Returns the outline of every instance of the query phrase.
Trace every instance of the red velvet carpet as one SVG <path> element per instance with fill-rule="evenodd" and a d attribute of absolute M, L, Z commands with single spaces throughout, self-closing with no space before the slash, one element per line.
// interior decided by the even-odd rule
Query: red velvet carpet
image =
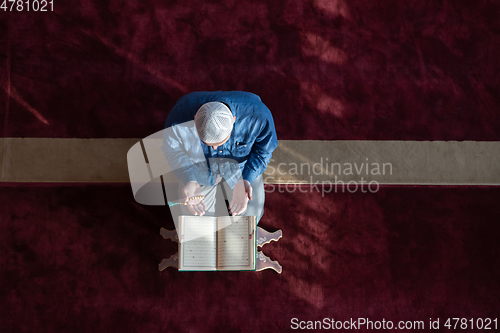
<path fill-rule="evenodd" d="M 187 92 L 201 90 L 246 90 L 260 95 L 274 115 L 279 139 L 308 140 L 500 140 L 499 56 L 499 1 L 362 0 L 190 1 L 118 1 L 84 0 L 77 2 L 54 1 L 55 12 L 0 12 L 0 130 L 3 137 L 26 137 L 141 138 L 160 130 L 174 101 Z M 291 319 L 308 320 L 366 318 L 373 320 L 422 320 L 428 325 L 429 318 L 498 318 L 500 306 L 500 207 L 500 189 L 496 187 L 382 187 L 377 194 L 343 193 L 268 193 L 262 225 L 271 230 L 282 229 L 284 236 L 278 243 L 266 245 L 263 252 L 283 264 L 283 272 L 179 273 L 171 269 L 158 273 L 157 263 L 175 252 L 175 245 L 159 237 L 159 226 L 172 227 L 165 207 L 150 207 L 136 204 L 129 185 L 69 185 L 11 184 L 0 187 L 0 332 L 266 332 L 290 330 Z"/>
<path fill-rule="evenodd" d="M 158 131 L 168 112 L 178 98 L 187 92 L 203 90 L 245 90 L 259 94 L 274 114 L 279 139 L 462 140 L 500 140 L 500 131 L 498 57 L 500 53 L 499 20 L 500 3 L 495 0 L 457 1 L 411 0 L 407 1 L 317 0 L 233 1 L 121 1 L 84 0 L 75 3 L 57 2 L 54 13 L 0 13 L 0 74 L 2 87 L 10 81 L 12 98 L 8 118 L 3 107 L 0 111 L 9 124 L 3 136 L 22 137 L 142 137 Z M 5 94 L 0 94 L 0 105 L 5 105 Z"/>
<path fill-rule="evenodd" d="M 0 272 L 3 332 L 23 331 L 30 332 L 216 332 L 265 332 L 289 330 L 292 318 L 307 320 L 366 318 L 373 320 L 424 320 L 453 317 L 481 318 L 498 316 L 500 265 L 500 226 L 499 189 L 471 187 L 385 187 L 375 194 L 330 193 L 323 197 L 318 193 L 291 193 L 291 188 L 268 194 L 262 226 L 282 229 L 284 236 L 279 242 L 265 245 L 264 252 L 283 265 L 283 273 L 279 275 L 273 271 L 212 273 L 190 272 L 179 273 L 171 267 L 161 273 L 156 270 L 160 260 L 176 252 L 176 246 L 158 235 L 159 225 L 172 226 L 165 207 L 144 207 L 134 202 L 126 185 L 84 185 L 75 187 L 39 186 L 1 187 L 0 198 L 1 205 Z"/>

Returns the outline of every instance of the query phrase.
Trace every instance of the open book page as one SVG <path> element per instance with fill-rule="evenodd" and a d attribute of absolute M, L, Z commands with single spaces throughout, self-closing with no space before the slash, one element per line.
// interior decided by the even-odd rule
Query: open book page
<path fill-rule="evenodd" d="M 219 217 L 217 220 L 218 225 L 217 240 L 217 270 L 255 270 L 255 256 L 256 250 L 255 233 L 256 223 L 255 216 L 238 216 L 236 217 Z"/>
<path fill-rule="evenodd" d="M 216 270 L 216 217 L 179 216 L 179 233 L 180 237 L 179 248 L 179 270 L 191 270 L 195 271 L 208 270 Z"/>

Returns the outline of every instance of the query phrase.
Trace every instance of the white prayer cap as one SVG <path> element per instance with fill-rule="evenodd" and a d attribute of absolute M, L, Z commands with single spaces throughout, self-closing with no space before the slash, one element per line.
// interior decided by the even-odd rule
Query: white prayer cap
<path fill-rule="evenodd" d="M 218 102 L 208 102 L 201 106 L 196 113 L 195 122 L 196 129 L 201 140 L 208 144 L 215 144 L 224 141 L 230 134 L 233 128 L 233 116 L 229 108 L 224 103 Z"/>

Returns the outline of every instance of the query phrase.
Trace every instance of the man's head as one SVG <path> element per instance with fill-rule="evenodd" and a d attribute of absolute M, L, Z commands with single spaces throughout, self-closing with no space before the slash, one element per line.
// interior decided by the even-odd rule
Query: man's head
<path fill-rule="evenodd" d="M 211 146 L 215 149 L 226 142 L 230 136 L 235 118 L 227 105 L 220 102 L 209 102 L 202 105 L 198 110 L 194 118 L 196 129 L 200 138 L 206 145 Z"/>

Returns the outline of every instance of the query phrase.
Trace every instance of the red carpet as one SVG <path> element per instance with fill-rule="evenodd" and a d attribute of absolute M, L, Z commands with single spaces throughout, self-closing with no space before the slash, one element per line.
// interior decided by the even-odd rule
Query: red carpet
<path fill-rule="evenodd" d="M 156 267 L 160 260 L 176 252 L 174 244 L 158 235 L 159 225 L 171 226 L 165 207 L 145 207 L 134 203 L 127 185 L 83 185 L 78 187 L 34 186 L 1 187 L 1 205 L 0 272 L 3 331 L 84 332 L 244 331 L 253 332 L 289 330 L 291 318 L 306 320 L 365 318 L 373 320 L 424 320 L 453 317 L 481 318 L 498 316 L 500 267 L 500 226 L 499 189 L 471 187 L 385 187 L 375 194 L 330 193 L 323 197 L 318 193 L 288 193 L 291 189 L 267 193 L 266 212 L 260 225 L 270 229 L 281 228 L 285 236 L 278 242 L 265 245 L 264 252 L 284 266 L 282 276 L 272 271 L 215 273 L 189 272 L 180 273 L 170 268 L 160 274 Z"/>
<path fill-rule="evenodd" d="M 54 13 L 3 13 L 0 19 L 0 85 L 5 86 L 9 67 L 12 98 L 9 109 L 7 132 L 2 136 L 23 137 L 144 137 L 159 130 L 175 101 L 186 92 L 204 90 L 245 90 L 259 94 L 273 112 L 279 139 L 454 140 L 500 140 L 498 56 L 500 52 L 498 25 L 500 3 L 494 0 L 458 1 L 387 0 L 372 2 L 358 0 L 214 1 L 138 1 L 106 1 L 87 0 L 76 3 L 57 2 Z M 0 119 L 5 119 L 5 94 L 0 93 Z"/>
<path fill-rule="evenodd" d="M 221 1 L 107 1 L 85 0 L 78 2 L 54 1 L 54 12 L 0 12 L 0 129 L 2 137 L 107 138 L 142 138 L 160 130 L 174 101 L 187 92 L 202 90 L 246 90 L 258 94 L 273 113 L 279 140 L 500 140 L 499 56 L 499 2 L 494 0 L 460 1 L 331 0 Z M 172 226 L 165 207 L 148 207 L 135 203 L 129 185 L 40 186 L 33 184 L 0 186 L 0 328 L 2 332 L 165 332 L 236 331 L 261 332 L 290 330 L 291 319 L 308 320 L 366 318 L 373 320 L 423 320 L 427 326 L 429 318 L 497 318 L 500 305 L 499 187 L 385 187 L 375 194 L 332 193 L 323 198 L 318 193 L 268 193 L 262 227 L 283 230 L 284 238 L 265 247 L 264 252 L 284 266 L 282 276 L 270 271 L 255 273 L 178 273 L 171 269 L 158 273 L 157 263 L 175 252 L 175 245 L 159 237 L 159 226 Z"/>

